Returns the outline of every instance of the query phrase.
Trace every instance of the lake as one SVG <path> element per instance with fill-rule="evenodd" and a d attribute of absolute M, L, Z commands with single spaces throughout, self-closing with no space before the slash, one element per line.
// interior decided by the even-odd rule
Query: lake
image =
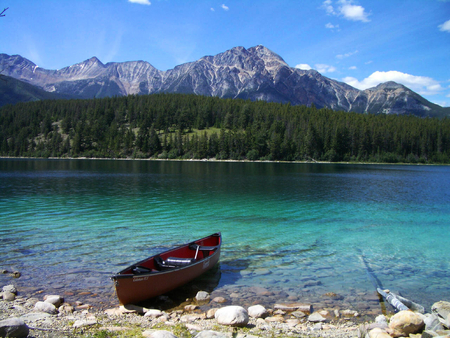
<path fill-rule="evenodd" d="M 190 290 L 206 289 L 214 296 L 221 295 L 228 299 L 229 303 L 246 305 L 258 303 L 272 307 L 274 303 L 298 301 L 311 303 L 316 308 L 349 308 L 377 314 L 381 308 L 374 288 L 381 285 L 429 308 L 437 300 L 450 300 L 450 166 L 358 165 L 330 164 L 164 161 L 0 159 L 0 269 L 21 271 L 22 276 L 19 280 L 0 273 L 0 284 L 15 283 L 23 293 L 33 294 L 39 292 L 64 294 L 68 300 L 77 300 L 83 295 L 86 302 L 108 305 L 117 303 L 109 276 L 130 264 L 161 251 L 219 231 L 223 238 L 221 261 L 217 269 L 189 285 Z"/>

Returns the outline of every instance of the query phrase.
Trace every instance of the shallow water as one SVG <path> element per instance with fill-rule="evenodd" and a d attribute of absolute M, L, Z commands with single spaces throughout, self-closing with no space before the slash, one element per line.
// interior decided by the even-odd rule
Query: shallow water
<path fill-rule="evenodd" d="M 400 166 L 309 164 L 137 161 L 93 160 L 22 160 L 2 159 L 0 165 L 0 268 L 20 271 L 23 277 L 13 280 L 6 275 L 0 275 L 0 284 L 12 282 L 30 293 L 40 290 L 59 292 L 75 298 L 83 291 L 93 292 L 86 299 L 91 302 L 117 303 L 109 276 L 126 266 L 167 248 L 220 231 L 224 241 L 219 268 L 190 285 L 191 289 L 205 288 L 217 295 L 224 295 L 234 303 L 260 303 L 271 305 L 275 302 L 299 301 L 310 302 L 319 306 L 354 308 L 363 311 L 377 311 L 381 307 L 374 292 L 377 283 L 428 307 L 437 300 L 450 300 L 450 234 L 450 166 Z M 338 295 L 326 296 L 330 292 Z"/>

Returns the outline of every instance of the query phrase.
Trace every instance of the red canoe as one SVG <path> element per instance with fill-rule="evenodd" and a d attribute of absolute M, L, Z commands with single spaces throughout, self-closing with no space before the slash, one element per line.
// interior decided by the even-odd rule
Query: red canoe
<path fill-rule="evenodd" d="M 216 233 L 209 236 L 150 257 L 124 269 L 110 278 L 114 281 L 117 296 L 121 304 L 128 304 L 140 302 L 157 296 L 163 294 L 183 285 L 209 270 L 219 261 L 221 242 L 221 233 Z"/>

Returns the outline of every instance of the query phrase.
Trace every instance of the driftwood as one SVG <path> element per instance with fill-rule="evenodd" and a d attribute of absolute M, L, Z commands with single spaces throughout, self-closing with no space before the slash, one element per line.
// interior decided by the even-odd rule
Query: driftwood
<path fill-rule="evenodd" d="M 377 288 L 378 293 L 385 298 L 387 302 L 393 306 L 393 307 L 399 311 L 408 310 L 410 309 L 397 298 L 392 294 L 390 292 L 388 293 L 384 291 L 379 288 Z"/>

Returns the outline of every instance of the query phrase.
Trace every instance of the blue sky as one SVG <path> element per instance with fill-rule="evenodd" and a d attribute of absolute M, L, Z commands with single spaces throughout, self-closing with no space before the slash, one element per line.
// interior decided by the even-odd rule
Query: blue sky
<path fill-rule="evenodd" d="M 12 55 L 18 54 L 47 69 L 60 69 L 96 56 L 104 63 L 143 60 L 162 70 L 170 69 L 179 64 L 197 60 L 206 55 L 215 55 L 237 46 L 248 48 L 262 44 L 279 55 L 292 67 L 317 70 L 326 76 L 363 89 L 391 80 L 404 84 L 429 100 L 442 106 L 450 106 L 450 0 L 312 0 L 308 1 L 292 0 L 254 1 L 238 0 L 60 0 L 0 0 L 0 11 L 8 7 L 4 17 L 0 18 L 0 52 Z"/>

